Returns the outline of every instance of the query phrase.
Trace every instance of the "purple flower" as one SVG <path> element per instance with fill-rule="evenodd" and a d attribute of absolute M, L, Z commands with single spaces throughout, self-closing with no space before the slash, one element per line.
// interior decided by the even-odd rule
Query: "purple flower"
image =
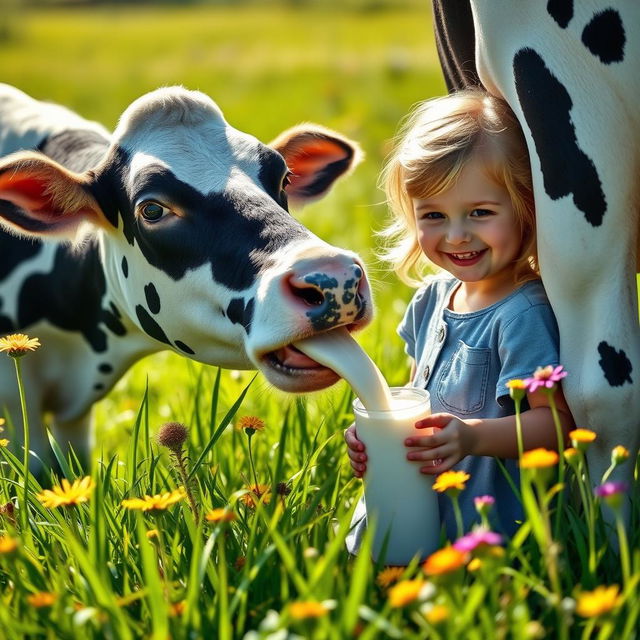
<path fill-rule="evenodd" d="M 502 543 L 502 536 L 499 534 L 483 528 L 477 528 L 468 534 L 458 539 L 452 546 L 459 551 L 468 552 L 472 551 L 482 544 L 487 545 L 494 546 Z"/>
<path fill-rule="evenodd" d="M 606 498 L 620 494 L 626 492 L 629 486 L 624 482 L 612 482 L 607 482 L 595 488 L 594 492 L 597 497 Z"/>
<path fill-rule="evenodd" d="M 553 389 L 560 380 L 567 376 L 567 372 L 563 370 L 563 366 L 559 365 L 554 368 L 551 364 L 545 367 L 538 367 L 532 377 L 525 379 L 524 383 L 529 393 L 534 393 L 538 388 Z"/>
<path fill-rule="evenodd" d="M 495 503 L 495 498 L 490 495 L 483 495 L 481 496 L 476 496 L 474 499 L 474 503 L 477 509 L 484 506 L 493 506 Z"/>

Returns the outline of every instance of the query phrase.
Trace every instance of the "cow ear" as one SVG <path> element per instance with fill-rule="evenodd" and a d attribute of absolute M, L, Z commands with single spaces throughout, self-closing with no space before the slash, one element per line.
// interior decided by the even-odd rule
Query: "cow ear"
<path fill-rule="evenodd" d="M 73 238 L 80 225 L 85 222 L 100 224 L 103 217 L 99 206 L 89 189 L 90 177 L 72 172 L 41 154 L 33 152 L 20 152 L 6 157 L 0 161 L 0 224 L 21 235 L 42 237 L 53 236 Z"/>
<path fill-rule="evenodd" d="M 359 146 L 354 142 L 333 131 L 316 125 L 306 124 L 289 129 L 278 136 L 270 145 L 283 156 L 291 172 L 289 185 L 285 188 L 288 198 L 293 203 L 304 204 L 320 198 L 326 194 L 338 178 L 347 173 L 360 162 L 363 156 Z"/>

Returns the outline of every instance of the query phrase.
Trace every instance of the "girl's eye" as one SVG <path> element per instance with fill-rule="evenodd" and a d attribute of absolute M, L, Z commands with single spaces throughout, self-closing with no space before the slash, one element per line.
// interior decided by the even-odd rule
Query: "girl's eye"
<path fill-rule="evenodd" d="M 426 212 L 420 215 L 420 220 L 439 220 L 444 218 L 444 215 L 439 212 L 436 211 L 432 212 Z"/>
<path fill-rule="evenodd" d="M 480 209 L 475 209 L 471 212 L 471 216 L 478 217 L 484 217 L 493 215 L 493 211 L 486 209 L 482 209 L 478 208 Z"/>
<path fill-rule="evenodd" d="M 138 207 L 140 214 L 144 219 L 150 222 L 154 222 L 159 220 L 166 214 L 170 213 L 171 210 L 154 201 L 147 201 L 140 204 Z"/>

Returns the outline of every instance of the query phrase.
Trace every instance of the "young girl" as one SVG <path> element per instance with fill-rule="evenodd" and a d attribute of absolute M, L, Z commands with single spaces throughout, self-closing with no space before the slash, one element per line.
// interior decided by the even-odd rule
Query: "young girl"
<path fill-rule="evenodd" d="M 518 486 L 518 452 L 514 408 L 506 383 L 512 379 L 529 377 L 539 365 L 558 365 L 558 335 L 556 323 L 538 275 L 536 262 L 535 217 L 529 160 L 525 140 L 515 116 L 505 102 L 475 89 L 424 102 L 411 114 L 383 175 L 383 183 L 395 220 L 385 234 L 393 240 L 387 255 L 402 280 L 419 286 L 398 329 L 412 362 L 411 385 L 429 390 L 433 415 L 416 426 L 425 429 L 425 436 L 406 438 L 407 458 L 419 464 L 421 473 L 436 475 L 453 468 L 466 471 L 471 476 L 459 497 L 466 532 L 477 518 L 473 498 L 487 493 L 495 498 L 494 527 L 512 535 L 524 513 L 503 471 L 504 467 Z M 557 437 L 547 396 L 540 391 L 529 395 L 521 417 L 524 449 L 540 447 L 557 449 Z M 367 456 L 353 425 L 345 433 L 351 465 L 357 477 L 365 475 Z M 450 498 L 439 495 L 439 511 L 449 540 L 458 535 Z M 365 525 L 364 504 L 359 505 L 347 546 L 355 552 Z M 560 388 L 554 397 L 564 429 L 568 431 L 574 423 Z M 429 264 L 440 268 L 441 274 L 424 278 L 422 269 Z"/>

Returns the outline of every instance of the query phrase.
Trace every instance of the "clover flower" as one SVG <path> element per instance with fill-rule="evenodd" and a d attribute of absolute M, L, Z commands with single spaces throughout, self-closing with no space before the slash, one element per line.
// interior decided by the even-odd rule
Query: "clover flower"
<path fill-rule="evenodd" d="M 164 510 L 171 505 L 185 498 L 186 494 L 182 487 L 176 490 L 162 494 L 157 494 L 153 496 L 146 495 L 142 498 L 136 498 L 126 499 L 121 502 L 122 506 L 128 509 L 147 511 L 159 511 Z"/>
<path fill-rule="evenodd" d="M 0 338 L 0 352 L 7 352 L 8 355 L 14 358 L 18 358 L 23 356 L 30 351 L 34 351 L 41 346 L 38 338 L 30 338 L 24 334 L 13 334 Z"/>
<path fill-rule="evenodd" d="M 423 571 L 430 576 L 443 575 L 455 571 L 465 565 L 469 557 L 467 552 L 459 550 L 452 546 L 448 546 L 435 552 L 428 557 L 423 565 Z"/>
<path fill-rule="evenodd" d="M 61 486 L 54 486 L 52 490 L 44 489 L 42 493 L 36 495 L 36 497 L 46 508 L 56 508 L 62 506 L 76 505 L 88 501 L 95 484 L 91 477 L 87 476 L 81 479 L 76 479 L 72 484 L 65 478 L 62 479 Z"/>
<path fill-rule="evenodd" d="M 587 618 L 598 617 L 608 613 L 614 609 L 620 603 L 622 599 L 619 595 L 619 588 L 617 585 L 605 586 L 601 585 L 592 591 L 582 593 L 578 596 L 576 608 L 576 612 L 581 616 Z"/>
<path fill-rule="evenodd" d="M 474 530 L 468 534 L 460 538 L 453 543 L 453 547 L 459 551 L 466 552 L 470 552 L 481 546 L 494 546 L 502 544 L 502 536 L 499 534 L 491 531 L 482 527 Z"/>
<path fill-rule="evenodd" d="M 403 607 L 417 600 L 419 597 L 426 583 L 424 580 L 418 579 L 400 581 L 389 589 L 388 594 L 389 603 L 391 607 L 396 608 Z"/>
<path fill-rule="evenodd" d="M 622 496 L 628 489 L 627 483 L 623 482 L 616 482 L 610 481 L 594 488 L 594 494 L 599 498 L 603 499 L 606 504 L 615 509 L 619 507 L 622 501 Z"/>
<path fill-rule="evenodd" d="M 550 390 L 554 389 L 557 384 L 565 377 L 567 376 L 567 372 L 563 370 L 563 366 L 559 365 L 555 367 L 549 365 L 545 367 L 538 367 L 532 377 L 528 378 L 523 381 L 529 393 L 533 393 L 540 388 Z"/>

